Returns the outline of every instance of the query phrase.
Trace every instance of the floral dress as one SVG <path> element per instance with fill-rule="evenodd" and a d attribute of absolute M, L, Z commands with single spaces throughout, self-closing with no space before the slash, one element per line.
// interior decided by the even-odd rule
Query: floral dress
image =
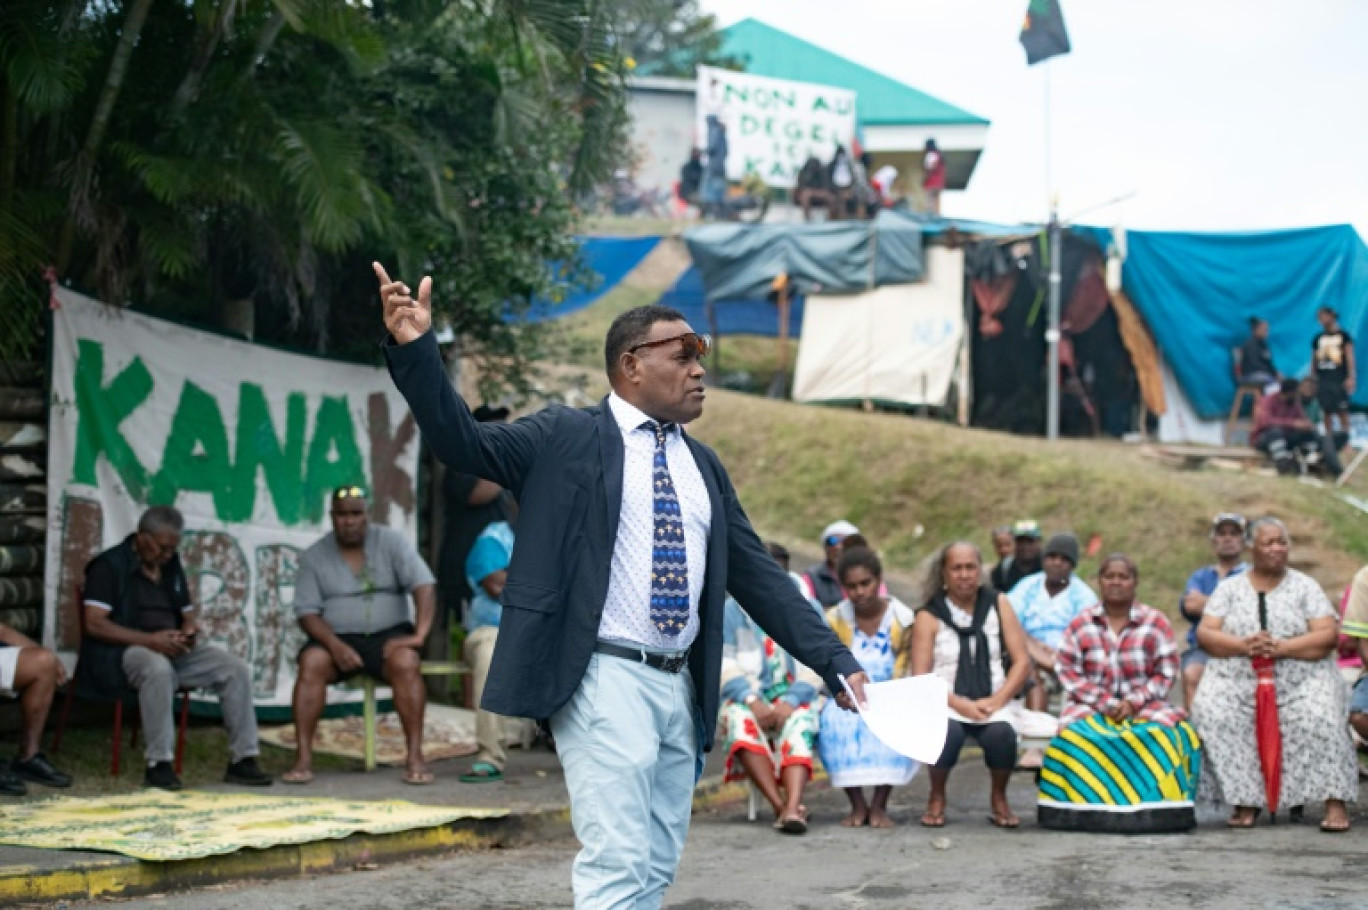
<path fill-rule="evenodd" d="M 738 753 L 748 751 L 765 756 L 773 763 L 776 779 L 789 766 L 802 766 L 812 773 L 815 741 L 818 733 L 817 713 L 812 705 L 817 699 L 819 678 L 780 648 L 742 609 L 733 598 L 728 598 L 725 609 L 722 679 L 722 705 L 719 718 L 719 726 L 726 756 L 725 781 L 736 781 L 748 778 Z M 746 699 L 751 694 L 772 705 L 784 700 L 793 711 L 780 730 L 762 731 Z"/>
<path fill-rule="evenodd" d="M 1282 773 L 1279 806 L 1294 806 L 1331 799 L 1355 801 L 1358 793 L 1357 768 L 1347 724 L 1348 694 L 1333 653 L 1320 660 L 1280 659 L 1275 664 L 1278 718 L 1282 739 Z M 1200 792 L 1202 798 L 1237 806 L 1266 807 L 1267 802 L 1255 734 L 1255 673 L 1248 657 L 1212 658 L 1209 662 L 1192 705 L 1192 719 L 1204 743 L 1206 759 Z M 1314 579 L 1290 569 L 1278 586 L 1266 596 L 1269 630 L 1276 639 L 1290 639 L 1307 633 L 1312 619 L 1337 616 L 1333 606 Z M 1203 614 L 1223 619 L 1222 631 L 1243 638 L 1259 632 L 1258 598 L 1247 574 L 1227 579 L 1214 592 Z"/>
<path fill-rule="evenodd" d="M 875 737 L 859 714 L 841 709 L 833 699 L 828 699 L 821 713 L 818 748 L 821 760 L 830 777 L 832 785 L 839 788 L 907 784 L 916 773 L 919 763 L 892 750 Z M 853 621 L 853 608 L 847 599 L 828 612 L 828 622 L 835 627 L 848 629 L 851 637 L 849 648 L 872 682 L 884 682 L 894 678 L 904 631 L 910 635 L 911 611 L 897 599 L 892 597 L 875 635 L 865 635 Z"/>

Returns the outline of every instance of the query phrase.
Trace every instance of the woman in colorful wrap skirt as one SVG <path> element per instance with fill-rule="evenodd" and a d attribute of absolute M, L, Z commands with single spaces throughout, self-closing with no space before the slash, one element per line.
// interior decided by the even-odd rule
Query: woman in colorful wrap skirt
<path fill-rule="evenodd" d="M 1164 614 L 1136 600 L 1138 569 L 1132 560 L 1121 553 L 1105 558 L 1099 574 L 1101 602 L 1084 610 L 1067 628 L 1058 653 L 1056 671 L 1065 693 L 1061 730 L 1048 748 L 1040 779 L 1038 818 L 1040 826 L 1054 829 L 1130 833 L 1151 833 L 1188 830 L 1195 825 L 1194 803 L 1200 765 L 1200 741 L 1182 711 L 1166 700 L 1179 672 L 1178 647 L 1171 627 Z"/>

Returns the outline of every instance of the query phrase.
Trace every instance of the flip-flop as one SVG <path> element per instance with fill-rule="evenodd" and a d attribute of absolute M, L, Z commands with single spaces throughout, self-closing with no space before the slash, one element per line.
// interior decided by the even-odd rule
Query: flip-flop
<path fill-rule="evenodd" d="M 485 762 L 476 762 L 472 766 L 470 771 L 458 777 L 461 783 L 481 783 L 502 781 L 504 777 L 502 771 L 492 764 Z"/>
<path fill-rule="evenodd" d="M 420 786 L 432 784 L 435 780 L 435 775 L 430 771 L 424 771 L 416 773 L 412 773 L 406 771 L 402 781 L 406 784 Z"/>
<path fill-rule="evenodd" d="M 286 771 L 281 775 L 280 779 L 282 783 L 297 785 L 305 785 L 311 783 L 314 776 L 312 772 L 302 772 Z"/>
<path fill-rule="evenodd" d="M 806 833 L 808 829 L 808 820 L 805 812 L 801 812 L 800 814 L 787 816 L 780 819 L 780 825 L 779 829 L 782 833 L 792 835 L 801 835 Z"/>
<path fill-rule="evenodd" d="M 996 827 L 1007 830 L 1014 830 L 1020 827 L 1020 819 L 1016 817 L 1006 817 L 995 814 L 990 814 L 987 818 L 990 824 Z"/>
<path fill-rule="evenodd" d="M 943 828 L 946 824 L 946 820 L 944 812 L 936 813 L 932 813 L 928 811 L 921 816 L 920 822 L 921 826 L 932 828 Z"/>
<path fill-rule="evenodd" d="M 1346 833 L 1352 828 L 1347 819 L 1343 826 L 1330 825 L 1327 821 L 1322 821 L 1319 827 L 1323 833 L 1334 834 L 1341 834 Z"/>

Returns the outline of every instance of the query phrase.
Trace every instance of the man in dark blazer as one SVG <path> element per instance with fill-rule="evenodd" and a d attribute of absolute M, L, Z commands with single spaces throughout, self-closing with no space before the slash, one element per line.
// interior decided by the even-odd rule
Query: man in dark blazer
<path fill-rule="evenodd" d="M 729 592 L 781 646 L 821 675 L 845 707 L 851 707 L 838 678 L 843 675 L 861 700 L 865 678 L 860 665 L 805 601 L 753 531 L 719 457 L 680 429 L 703 412 L 706 337 L 695 334 L 676 310 L 644 306 L 618 316 L 605 339 L 606 367 L 613 391 L 598 407 L 580 410 L 554 406 L 510 424 L 478 424 L 447 379 L 431 328 L 430 278 L 423 278 L 416 295 L 377 264 L 390 372 L 436 456 L 449 468 L 486 478 L 513 492 L 523 511 L 506 584 L 499 637 L 481 706 L 492 713 L 549 720 L 570 792 L 573 824 L 582 846 L 572 873 L 577 908 L 658 908 L 676 870 L 689 823 L 693 787 L 712 742 L 718 710 L 725 595 Z"/>

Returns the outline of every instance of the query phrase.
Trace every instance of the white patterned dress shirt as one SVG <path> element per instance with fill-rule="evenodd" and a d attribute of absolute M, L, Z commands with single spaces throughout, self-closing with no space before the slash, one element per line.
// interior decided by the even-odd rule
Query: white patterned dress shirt
<path fill-rule="evenodd" d="M 634 644 L 653 650 L 674 651 L 691 647 L 699 628 L 699 607 L 706 571 L 709 533 L 712 519 L 710 499 L 701 472 L 677 424 L 667 435 L 665 447 L 668 466 L 681 508 L 689 575 L 690 616 L 683 632 L 677 637 L 665 637 L 650 619 L 650 593 L 654 536 L 653 475 L 655 437 L 652 431 L 640 427 L 651 418 L 613 392 L 608 398 L 609 408 L 621 432 L 624 446 L 623 485 L 618 530 L 611 562 L 609 585 L 599 631 L 599 639 Z"/>

